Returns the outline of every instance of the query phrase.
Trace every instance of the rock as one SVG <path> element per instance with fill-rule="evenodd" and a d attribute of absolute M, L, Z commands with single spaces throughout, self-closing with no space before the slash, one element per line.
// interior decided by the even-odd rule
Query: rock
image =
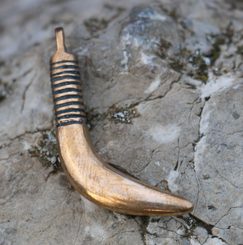
<path fill-rule="evenodd" d="M 243 114 L 242 79 L 242 54 L 241 25 L 243 17 L 241 3 L 225 1 L 163 1 L 149 4 L 138 0 L 126 1 L 122 4 L 112 1 L 63 1 L 56 3 L 47 0 L 41 4 L 35 1 L 2 2 L 0 12 L 0 30 L 1 34 L 0 53 L 0 238 L 0 244 L 225 244 L 242 244 L 242 226 L 243 198 L 241 194 L 243 186 L 243 171 L 241 161 L 243 154 L 242 135 Z M 87 201 L 72 188 L 59 166 L 56 146 L 52 107 L 52 99 L 49 78 L 49 59 L 55 48 L 53 28 L 59 25 L 65 26 L 69 49 L 77 53 L 80 62 L 90 133 L 96 149 L 102 157 L 120 169 L 151 184 L 184 196 L 192 201 L 195 206 L 193 213 L 182 217 L 133 217 L 110 212 Z"/>

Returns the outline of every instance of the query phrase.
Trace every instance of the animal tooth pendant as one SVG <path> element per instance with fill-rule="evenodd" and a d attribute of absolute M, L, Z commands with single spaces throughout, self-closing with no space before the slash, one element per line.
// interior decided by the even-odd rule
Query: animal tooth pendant
<path fill-rule="evenodd" d="M 56 119 L 57 129 L 57 138 L 61 162 L 64 170 L 75 189 L 88 199 L 93 202 L 108 209 L 121 213 L 133 215 L 157 215 L 162 216 L 167 215 L 180 215 L 191 211 L 193 207 L 191 203 L 183 198 L 166 192 L 162 192 L 158 189 L 143 183 L 138 180 L 126 175 L 107 164 L 103 162 L 94 150 L 89 139 L 89 134 L 85 124 L 85 113 L 82 98 L 80 76 L 78 62 L 74 55 L 66 51 L 64 40 L 64 33 L 62 28 L 56 28 L 56 39 L 57 49 L 51 60 L 51 81 Z"/>

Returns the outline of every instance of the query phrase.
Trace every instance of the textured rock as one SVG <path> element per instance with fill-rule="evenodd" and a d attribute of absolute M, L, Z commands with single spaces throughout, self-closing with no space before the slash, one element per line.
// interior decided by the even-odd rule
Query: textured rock
<path fill-rule="evenodd" d="M 0 244 L 193 244 L 243 244 L 243 213 L 243 171 L 242 167 L 243 81 L 241 77 L 243 46 L 241 38 L 243 14 L 241 3 L 237 1 L 169 1 L 165 0 L 150 4 L 132 0 L 120 4 L 115 1 L 63 1 L 59 2 L 45 1 L 40 4 L 36 1 L 2 1 L 0 12 L 0 140 Z M 82 67 L 81 71 L 91 136 L 97 150 L 104 159 L 127 172 L 152 184 L 187 197 L 196 205 L 193 213 L 182 217 L 131 217 L 110 212 L 90 203 L 73 190 L 59 166 L 53 125 L 52 100 L 48 73 L 50 56 L 54 49 L 53 28 L 58 25 L 64 25 L 70 47 L 78 56 Z"/>

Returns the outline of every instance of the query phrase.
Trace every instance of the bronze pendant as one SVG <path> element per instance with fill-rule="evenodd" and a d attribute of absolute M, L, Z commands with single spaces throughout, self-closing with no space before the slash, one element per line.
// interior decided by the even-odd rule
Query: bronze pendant
<path fill-rule="evenodd" d="M 66 51 L 64 40 L 64 33 L 62 28 L 56 28 L 56 37 L 57 49 L 51 60 L 51 80 L 57 127 L 57 138 L 59 149 L 59 153 L 62 165 L 70 181 L 77 191 L 88 199 L 101 206 L 120 213 L 135 215 L 157 215 L 161 216 L 176 215 L 180 215 L 189 212 L 193 209 L 192 203 L 183 198 L 167 192 L 162 192 L 157 188 L 143 183 L 138 180 L 128 176 L 105 163 L 100 158 L 96 153 L 89 139 L 89 134 L 85 124 L 85 112 L 82 97 L 80 75 L 78 61 L 74 55 Z"/>

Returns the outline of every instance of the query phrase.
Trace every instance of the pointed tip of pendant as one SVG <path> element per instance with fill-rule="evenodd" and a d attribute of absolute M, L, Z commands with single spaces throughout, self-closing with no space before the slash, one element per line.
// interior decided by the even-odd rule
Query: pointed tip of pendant
<path fill-rule="evenodd" d="M 167 197 L 169 201 L 170 202 L 166 205 L 165 206 L 168 213 L 168 215 L 181 215 L 192 212 L 190 211 L 193 211 L 193 204 L 191 202 L 184 198 L 179 196 L 170 195 L 170 197 Z"/>
<path fill-rule="evenodd" d="M 189 201 L 183 198 L 182 200 L 181 198 L 180 205 L 178 208 L 184 213 L 188 213 L 192 211 L 193 209 L 193 204 Z"/>
<path fill-rule="evenodd" d="M 143 196 L 137 203 L 138 204 L 133 207 L 134 214 L 142 215 L 169 216 L 178 216 L 183 215 L 189 213 L 193 211 L 193 203 L 183 197 L 169 193 L 170 192 L 162 192 L 158 190 L 152 189 L 145 189 L 147 190 L 143 190 L 144 195 Z"/>

